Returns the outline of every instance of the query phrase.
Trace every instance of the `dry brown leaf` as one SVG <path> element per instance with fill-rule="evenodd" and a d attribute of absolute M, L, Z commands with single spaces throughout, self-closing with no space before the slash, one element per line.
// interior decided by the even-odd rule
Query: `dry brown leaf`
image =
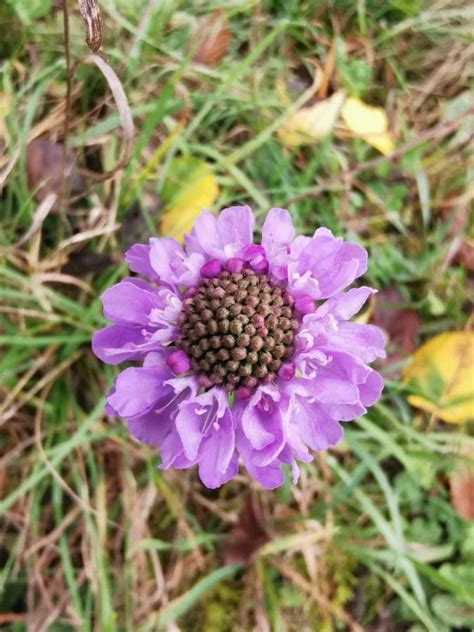
<path fill-rule="evenodd" d="M 390 367 L 400 362 L 416 349 L 416 337 L 421 323 L 421 319 L 416 311 L 403 306 L 403 298 L 399 290 L 393 287 L 389 287 L 378 291 L 374 298 L 374 307 L 370 317 L 370 322 L 384 329 L 389 340 L 386 359 L 381 362 L 384 367 Z M 390 375 L 399 375 L 399 369 L 390 369 Z"/>
<path fill-rule="evenodd" d="M 224 57 L 229 47 L 231 34 L 228 24 L 227 17 L 222 9 L 218 9 L 203 20 L 193 35 L 192 49 L 196 51 L 193 56 L 193 61 L 199 64 L 210 66 L 215 65 Z M 197 50 L 195 48 L 197 43 Z"/>
<path fill-rule="evenodd" d="M 28 188 L 35 191 L 35 198 L 41 202 L 52 193 L 59 197 L 62 193 L 61 189 L 63 182 L 61 167 L 63 163 L 63 145 L 44 139 L 32 140 L 27 147 L 26 156 L 26 167 Z M 67 187 L 74 194 L 80 193 L 84 186 L 84 180 L 74 167 L 76 158 L 72 150 L 67 150 L 64 176 L 67 180 Z"/>
<path fill-rule="evenodd" d="M 456 260 L 464 267 L 469 271 L 474 272 L 474 245 L 470 243 L 465 239 L 461 244 L 458 251 L 456 256 Z"/>
<path fill-rule="evenodd" d="M 89 251 L 85 248 L 77 252 L 71 254 L 68 259 L 66 264 L 61 269 L 61 273 L 80 278 L 92 273 L 105 270 L 108 266 L 112 264 L 112 258 L 107 254 Z"/>
<path fill-rule="evenodd" d="M 459 462 L 453 471 L 450 476 L 450 485 L 451 501 L 453 506 L 460 515 L 467 520 L 474 520 L 474 461 L 472 453 L 464 455 L 471 458 L 470 462 L 465 461 Z"/>
<path fill-rule="evenodd" d="M 271 539 L 264 526 L 264 520 L 261 510 L 249 496 L 243 505 L 239 515 L 238 521 L 232 530 L 223 548 L 223 559 L 226 564 L 241 562 L 247 563 L 251 561 L 258 549 Z"/>
<path fill-rule="evenodd" d="M 94 53 L 100 50 L 102 46 L 102 25 L 100 12 L 98 4 L 98 0 L 78 0 L 79 8 L 83 20 L 86 37 L 85 39 L 88 46 Z"/>

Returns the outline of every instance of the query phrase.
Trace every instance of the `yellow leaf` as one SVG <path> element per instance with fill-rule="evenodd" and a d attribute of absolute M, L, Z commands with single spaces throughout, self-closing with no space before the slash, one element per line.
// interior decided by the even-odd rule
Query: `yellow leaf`
<path fill-rule="evenodd" d="M 343 90 L 335 93 L 329 98 L 319 102 L 310 107 L 305 107 L 298 110 L 287 119 L 278 131 L 279 140 L 285 145 L 290 146 L 298 146 L 312 144 L 316 141 L 321 139 L 331 132 L 336 122 L 344 102 L 345 96 Z"/>
<path fill-rule="evenodd" d="M 174 160 L 171 164 L 162 194 L 165 209 L 161 217 L 161 234 L 182 241 L 184 233 L 190 232 L 196 218 L 202 210 L 212 208 L 218 196 L 219 190 L 215 177 L 207 163 L 194 158 L 183 157 Z"/>
<path fill-rule="evenodd" d="M 395 147 L 392 136 L 388 130 L 388 119 L 385 111 L 381 108 L 368 105 L 356 97 L 351 97 L 346 100 L 341 112 L 343 121 L 352 133 L 374 147 L 383 154 L 387 155 L 393 152 Z"/>
<path fill-rule="evenodd" d="M 474 419 L 474 332 L 462 331 L 443 333 L 431 339 L 414 353 L 411 363 L 404 369 L 404 381 L 418 393 L 409 396 L 408 401 L 414 406 L 423 410 L 434 413 L 439 418 L 450 423 L 462 423 L 469 420 Z"/>

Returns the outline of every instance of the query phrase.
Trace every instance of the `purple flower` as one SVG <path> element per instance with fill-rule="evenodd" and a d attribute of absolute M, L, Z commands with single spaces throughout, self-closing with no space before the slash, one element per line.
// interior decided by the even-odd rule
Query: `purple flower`
<path fill-rule="evenodd" d="M 271 490 L 284 482 L 283 466 L 290 466 L 294 483 L 299 479 L 299 463 L 312 460 L 311 451 L 323 451 L 336 444 L 343 435 L 342 424 L 363 415 L 380 396 L 383 386 L 381 376 L 366 364 L 384 356 L 384 335 L 374 326 L 349 321 L 375 290 L 364 286 L 343 291 L 367 270 L 367 252 L 360 246 L 335 237 L 325 228 L 319 228 L 312 237 L 296 236 L 289 212 L 283 209 L 271 209 L 263 223 L 261 244 L 253 244 L 254 214 L 245 206 L 224 209 L 218 217 L 203 211 L 182 246 L 172 238 L 151 239 L 149 245 L 135 244 L 125 255 L 131 270 L 149 279 L 127 278 L 103 293 L 104 314 L 112 324 L 94 335 L 92 345 L 96 356 L 112 365 L 128 360 L 139 360 L 142 366 L 128 368 L 119 374 L 107 398 L 106 412 L 126 418 L 130 433 L 138 440 L 158 447 L 163 467 L 186 468 L 197 464 L 201 480 L 208 488 L 216 488 L 236 475 L 240 461 L 255 480 Z"/>

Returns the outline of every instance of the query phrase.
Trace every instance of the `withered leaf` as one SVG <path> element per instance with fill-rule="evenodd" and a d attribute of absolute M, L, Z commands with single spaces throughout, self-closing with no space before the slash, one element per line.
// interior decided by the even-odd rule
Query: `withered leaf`
<path fill-rule="evenodd" d="M 228 538 L 223 547 L 223 559 L 226 564 L 241 562 L 247 563 L 251 561 L 258 549 L 271 539 L 265 527 L 263 517 L 261 510 L 249 496 L 243 505 L 239 515 L 238 521 L 231 531 Z"/>
<path fill-rule="evenodd" d="M 474 272 L 474 246 L 465 240 L 461 244 L 458 251 L 456 256 L 456 260 L 464 267 L 469 271 Z"/>
<path fill-rule="evenodd" d="M 77 277 L 83 277 L 90 273 L 94 273 L 105 270 L 112 262 L 112 258 L 107 254 L 94 252 L 84 249 L 72 254 L 66 264 L 62 267 L 61 272 Z"/>
<path fill-rule="evenodd" d="M 450 480 L 451 503 L 458 513 L 460 515 L 467 520 L 474 520 L 474 467 L 467 468 L 463 471 L 455 472 L 451 475 Z"/>
<path fill-rule="evenodd" d="M 229 47 L 231 34 L 228 25 L 228 20 L 223 10 L 219 9 L 212 13 L 202 21 L 193 36 L 191 46 L 195 52 L 193 56 L 193 61 L 200 64 L 209 66 L 216 65 L 225 55 Z"/>
<path fill-rule="evenodd" d="M 61 174 L 61 168 L 63 164 L 63 145 L 44 139 L 36 139 L 29 143 L 26 153 L 26 167 L 28 188 L 35 191 L 35 198 L 41 203 L 51 192 L 60 197 L 63 180 Z M 75 155 L 73 151 L 68 149 L 66 153 L 65 170 L 65 177 L 67 181 L 67 187 L 72 194 L 79 194 L 84 189 L 84 179 L 75 168 Z"/>
<path fill-rule="evenodd" d="M 385 364 L 387 366 L 399 362 L 415 350 L 416 346 L 416 338 L 421 322 L 420 318 L 415 310 L 403 307 L 403 299 L 401 294 L 396 288 L 391 287 L 381 290 L 376 294 L 375 303 L 375 307 L 371 318 L 371 322 L 385 330 L 389 338 L 389 342 Z"/>
<path fill-rule="evenodd" d="M 93 52 L 96 52 L 100 50 L 102 46 L 102 25 L 100 12 L 98 4 L 98 0 L 78 0 L 79 8 L 84 24 L 86 38 L 86 43 Z"/>

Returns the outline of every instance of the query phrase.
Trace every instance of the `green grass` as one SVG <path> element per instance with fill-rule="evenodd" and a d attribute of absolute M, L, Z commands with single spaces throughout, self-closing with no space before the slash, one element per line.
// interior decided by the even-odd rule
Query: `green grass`
<path fill-rule="evenodd" d="M 260 221 L 270 206 L 288 206 L 300 233 L 311 234 L 319 224 L 363 244 L 371 254 L 366 283 L 399 291 L 404 308 L 416 310 L 421 320 L 416 345 L 440 332 L 465 328 L 468 322 L 469 268 L 450 254 L 456 238 L 473 241 L 472 227 L 458 222 L 469 206 L 469 123 L 465 118 L 473 35 L 467 27 L 472 11 L 469 3 L 359 0 L 330 2 L 289 0 L 179 1 L 108 0 L 101 3 L 106 57 L 121 79 L 137 127 L 132 154 L 125 169 L 103 184 L 91 182 L 42 221 L 40 231 L 18 245 L 32 225 L 39 204 L 26 176 L 27 146 L 34 135 L 60 142 L 65 118 L 55 109 L 65 102 L 66 80 L 61 13 L 46 0 L 7 2 L 0 7 L 0 623 L 6 631 L 138 631 L 174 629 L 220 632 L 235 630 L 318 631 L 376 629 L 445 632 L 474 626 L 473 582 L 474 528 L 450 503 L 449 475 L 465 458 L 474 448 L 469 425 L 447 425 L 410 407 L 397 372 L 389 372 L 383 399 L 364 418 L 347 425 L 343 443 L 304 466 L 300 485 L 266 493 L 243 475 L 216 492 L 202 488 L 194 471 L 160 472 L 154 451 L 131 441 L 122 422 L 104 419 L 103 398 L 117 371 L 92 357 L 90 335 L 104 323 L 99 295 L 126 272 L 121 256 L 128 244 L 160 232 L 160 215 L 173 188 L 174 158 L 184 156 L 209 163 L 220 188 L 215 210 L 235 202 L 250 203 Z M 331 43 L 337 51 L 328 93 L 340 89 L 387 110 L 398 148 L 412 143 L 395 158 L 384 158 L 362 140 L 348 138 L 338 126 L 330 136 L 306 148 L 284 148 L 275 132 L 289 112 L 277 88 L 282 83 L 295 100 L 308 85 L 316 63 L 324 67 Z M 121 146 L 120 121 L 104 80 L 94 67 L 82 65 L 74 78 L 69 144 L 81 166 L 113 168 Z M 271 539 L 248 566 L 224 563 L 231 528 L 250 493 L 263 513 Z M 208 67 L 193 63 L 190 40 L 196 21 L 221 8 L 229 20 L 230 44 L 221 61 Z M 72 62 L 87 53 L 75 4 L 70 2 Z"/>

